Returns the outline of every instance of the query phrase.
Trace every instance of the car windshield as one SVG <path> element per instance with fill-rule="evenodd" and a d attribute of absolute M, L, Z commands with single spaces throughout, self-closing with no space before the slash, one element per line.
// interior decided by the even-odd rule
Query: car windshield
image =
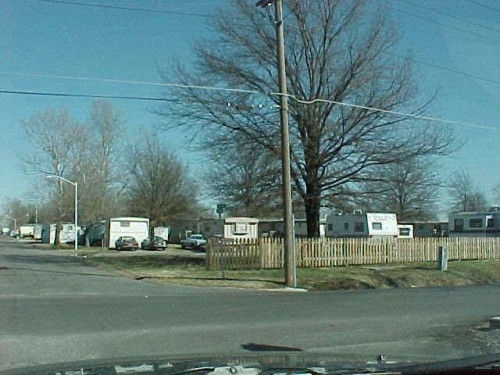
<path fill-rule="evenodd" d="M 142 358 L 160 356 L 195 360 L 203 372 L 217 372 L 212 365 L 235 355 L 263 356 L 279 353 L 303 355 L 322 354 L 378 363 L 446 360 L 500 352 L 500 66 L 500 0 L 0 0 L 0 134 L 2 157 L 0 164 L 0 371 L 63 362 L 137 359 L 138 369 L 114 368 L 115 373 L 149 371 Z M 162 362 L 162 370 L 183 373 L 176 360 Z M 239 368 L 225 369 L 235 375 Z"/>

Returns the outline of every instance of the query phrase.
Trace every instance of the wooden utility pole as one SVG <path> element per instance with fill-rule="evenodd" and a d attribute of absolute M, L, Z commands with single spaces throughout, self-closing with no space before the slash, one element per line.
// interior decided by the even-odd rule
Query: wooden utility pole
<path fill-rule="evenodd" d="M 281 143 L 283 197 L 284 211 L 284 259 L 285 281 L 286 286 L 296 287 L 295 258 L 293 228 L 293 221 L 291 183 L 290 148 L 288 118 L 288 101 L 286 75 L 283 21 L 282 0 L 259 0 L 256 4 L 256 6 L 264 7 L 269 6 L 274 2 L 275 8 L 275 22 L 277 45 L 277 62 L 280 103 Z"/>

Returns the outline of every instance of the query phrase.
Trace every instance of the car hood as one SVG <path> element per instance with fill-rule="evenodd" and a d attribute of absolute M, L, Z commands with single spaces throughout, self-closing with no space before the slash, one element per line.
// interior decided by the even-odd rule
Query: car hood
<path fill-rule="evenodd" d="M 325 354 L 269 352 L 269 353 L 224 355 L 194 356 L 124 358 L 100 361 L 96 360 L 48 365 L 0 371 L 1 375 L 38 374 L 157 374 L 174 375 L 186 374 L 201 375 L 288 375 L 365 374 L 452 374 L 477 373 L 500 374 L 500 353 L 492 354 L 469 358 L 449 360 L 440 362 L 422 363 L 401 360 L 390 361 L 383 355 L 371 359 Z"/>

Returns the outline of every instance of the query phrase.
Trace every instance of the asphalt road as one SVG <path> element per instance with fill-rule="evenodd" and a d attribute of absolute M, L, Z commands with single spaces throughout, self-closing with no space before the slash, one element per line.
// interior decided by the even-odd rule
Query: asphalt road
<path fill-rule="evenodd" d="M 389 359 L 434 360 L 467 356 L 488 352 L 489 348 L 474 340 L 474 327 L 484 324 L 489 317 L 500 315 L 500 285 L 445 288 L 315 292 L 257 291 L 217 288 L 200 288 L 158 285 L 119 277 L 82 265 L 78 257 L 65 255 L 60 251 L 35 250 L 17 243 L 0 239 L 0 370 L 10 368 L 69 361 L 147 355 L 235 353 L 257 350 L 288 348 L 310 352 L 328 352 L 368 356 L 384 353 Z"/>

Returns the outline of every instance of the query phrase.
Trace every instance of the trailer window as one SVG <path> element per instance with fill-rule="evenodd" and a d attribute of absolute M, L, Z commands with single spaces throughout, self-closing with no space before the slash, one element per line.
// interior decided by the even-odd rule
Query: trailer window
<path fill-rule="evenodd" d="M 130 221 L 120 221 L 120 227 L 130 227 Z"/>
<path fill-rule="evenodd" d="M 487 224 L 485 225 L 489 228 L 494 228 L 495 224 L 494 223 L 494 218 L 492 217 L 487 217 L 486 220 Z"/>
<path fill-rule="evenodd" d="M 474 218 L 469 220 L 469 227 L 472 228 L 482 228 L 483 226 L 483 220 L 480 218 Z"/>
<path fill-rule="evenodd" d="M 382 223 L 380 222 L 373 222 L 372 225 L 372 229 L 375 230 L 382 230 Z"/>
<path fill-rule="evenodd" d="M 362 222 L 359 222 L 355 223 L 354 227 L 354 231 L 357 232 L 364 232 L 364 223 Z"/>
<path fill-rule="evenodd" d="M 403 227 L 405 228 L 399 228 L 399 235 L 402 236 L 410 236 L 410 228 Z"/>
<path fill-rule="evenodd" d="M 236 234 L 248 234 L 249 232 L 247 223 L 235 223 L 233 226 L 233 233 Z"/>

